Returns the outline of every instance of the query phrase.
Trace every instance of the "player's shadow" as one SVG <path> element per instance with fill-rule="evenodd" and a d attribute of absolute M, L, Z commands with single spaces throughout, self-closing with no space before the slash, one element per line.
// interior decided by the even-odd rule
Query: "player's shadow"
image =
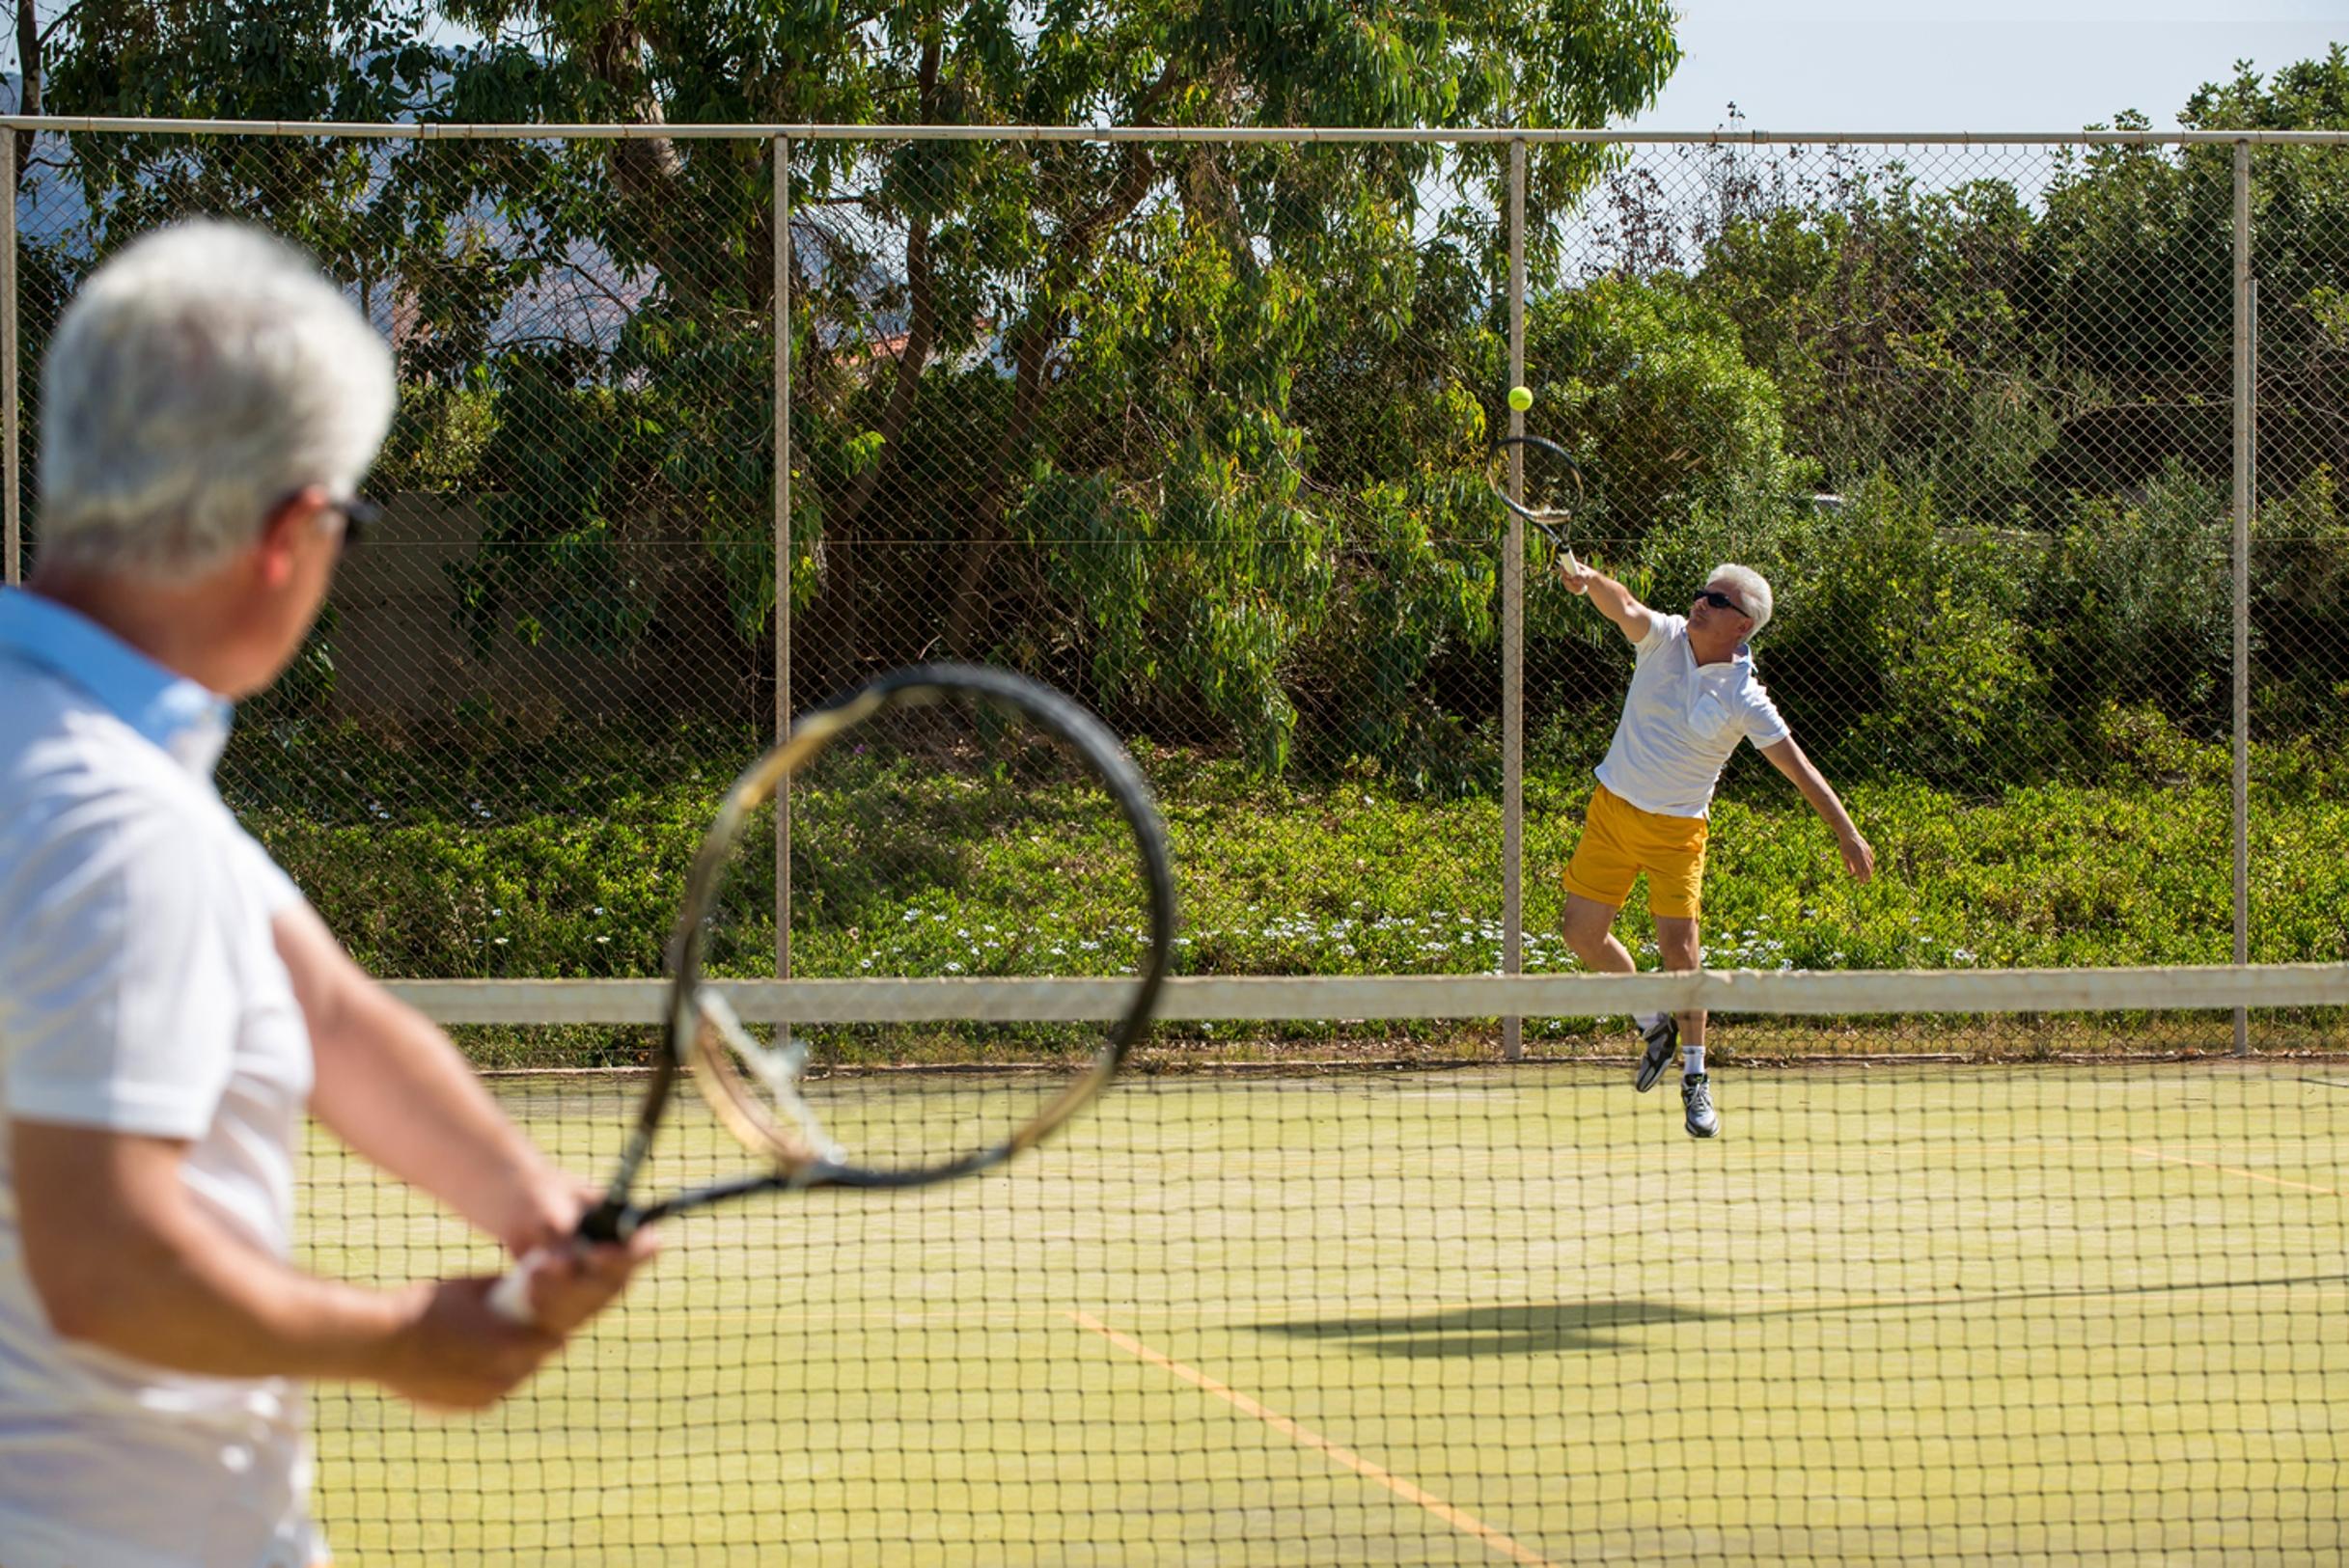
<path fill-rule="evenodd" d="M 1705 1320 L 1714 1315 L 1671 1304 L 1631 1300 L 1462 1308 L 1414 1315 L 1260 1322 L 1252 1326 L 1258 1331 L 1301 1338 L 1341 1341 L 1346 1349 L 1379 1356 L 1413 1359 L 1601 1351 L 1622 1348 L 1624 1332 Z"/>

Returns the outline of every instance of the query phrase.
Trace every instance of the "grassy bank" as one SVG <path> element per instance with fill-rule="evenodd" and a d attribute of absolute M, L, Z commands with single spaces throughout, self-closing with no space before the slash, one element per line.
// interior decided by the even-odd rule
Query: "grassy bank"
<path fill-rule="evenodd" d="M 2232 949 L 2227 781 L 2223 752 L 2176 756 L 2160 775 L 2113 784 L 2042 783 L 1972 797 L 1900 779 L 1862 780 L 1844 795 L 1878 854 L 1879 877 L 1864 888 L 1845 876 L 1828 831 L 1764 763 L 1741 756 L 1714 813 L 1703 925 L 1708 963 L 1724 967 L 1819 969 L 2223 963 Z M 412 812 L 392 822 L 337 822 L 286 804 L 248 808 L 245 816 L 363 961 L 379 974 L 414 977 L 632 977 L 656 975 L 682 871 L 731 767 L 715 757 L 606 781 L 594 798 L 524 785 L 457 812 Z M 1184 910 L 1179 974 L 1483 973 L 1501 965 L 1501 817 L 1495 799 L 1417 799 L 1359 779 L 1265 784 L 1230 761 L 1183 750 L 1145 750 L 1175 843 Z M 1083 926 L 1114 917 L 1071 894 L 1066 908 L 1036 906 L 1038 841 L 999 838 L 969 844 L 952 881 L 886 920 L 805 896 L 792 937 L 801 975 L 1074 972 Z M 2259 961 L 2333 960 L 2349 950 L 2349 804 L 2327 789 L 2254 794 L 2252 953 Z M 1587 773 L 1560 768 L 1528 778 L 1525 966 L 1535 973 L 1575 967 L 1558 935 L 1559 882 L 1591 786 Z M 489 1060 L 626 1061 L 646 1045 L 636 1031 L 484 1032 L 474 1042 Z M 808 805 L 799 887 L 823 876 L 821 812 Z M 756 974 L 773 932 L 753 921 L 737 937 L 735 971 Z M 1655 962 L 1641 894 L 1621 928 L 1644 966 Z M 1589 1032 L 1587 1023 L 1558 1020 L 1535 1033 L 1566 1044 Z M 1429 1025 L 1407 1037 L 1477 1042 L 1480 1032 Z M 772 882 L 744 890 L 752 910 L 767 903 Z M 1321 1029 L 1254 1033 L 1332 1038 Z"/>

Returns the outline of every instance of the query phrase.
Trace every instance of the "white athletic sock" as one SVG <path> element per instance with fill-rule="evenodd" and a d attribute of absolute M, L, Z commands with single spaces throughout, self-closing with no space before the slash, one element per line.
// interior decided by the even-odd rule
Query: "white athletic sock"
<path fill-rule="evenodd" d="M 1705 1071 L 1703 1056 L 1703 1048 L 1701 1044 L 1690 1044 L 1684 1047 L 1684 1072 L 1688 1075 L 1699 1075 Z"/>
<path fill-rule="evenodd" d="M 1662 1016 L 1660 1012 L 1636 1013 L 1634 1020 L 1638 1029 L 1644 1032 L 1652 1028 L 1659 1022 Z"/>

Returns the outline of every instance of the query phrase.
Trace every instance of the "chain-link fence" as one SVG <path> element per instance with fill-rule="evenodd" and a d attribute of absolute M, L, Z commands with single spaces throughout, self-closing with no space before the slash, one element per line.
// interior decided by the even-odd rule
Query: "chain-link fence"
<path fill-rule="evenodd" d="M 1485 471 L 1513 383 L 1536 394 L 1521 425 L 1574 450 L 1588 481 L 1577 548 L 1669 612 L 1733 558 L 1777 585 L 1759 672 L 1879 855 L 1865 888 L 1785 780 L 1740 754 L 1715 806 L 1703 936 L 1712 965 L 1819 970 L 2193 964 L 2342 958 L 2349 779 L 2333 759 L 2349 680 L 2349 541 L 2337 498 L 2349 329 L 2349 138 L 1795 143 L 1219 132 L 176 132 L 45 126 L 0 139 L 17 183 L 0 251 L 0 422 L 11 579 L 39 564 L 40 350 L 79 279 L 138 232 L 191 212 L 245 214 L 312 250 L 396 344 L 404 397 L 374 482 L 392 514 L 345 563 L 328 618 L 290 676 L 240 715 L 222 787 L 371 969 L 409 977 L 653 976 L 685 862 L 724 785 L 789 713 L 890 665 L 950 655 L 1018 666 L 1083 696 L 1132 744 L 1167 805 L 1188 905 L 1178 967 L 1193 975 L 1563 970 L 1559 877 L 1622 701 L 1631 651 L 1584 601 L 1514 563 Z M 1048 1153 L 920 1197 L 754 1206 L 675 1229 L 658 1270 L 541 1382 L 478 1420 L 427 1421 L 366 1388 L 318 1391 L 318 1516 L 354 1561 L 1307 1561 L 2339 1555 L 2341 1074 L 2319 1063 L 2174 1061 L 2225 1044 L 2234 973 L 2056 1001 L 2035 976 L 1873 977 L 1868 1000 L 1734 1017 L 1717 1139 L 1691 1142 L 1672 1094 L 1634 1095 L 1619 1027 L 1526 1019 L 1537 1069 L 1354 1071 L 1439 1028 L 1361 981 L 1313 980 L 1314 1017 L 1172 1023 L 1143 1070 Z M 495 1269 L 493 1249 L 318 1134 L 300 1177 L 306 1262 L 365 1282 Z M 569 1169 L 607 1159 L 635 1095 L 623 1079 L 572 1073 L 501 1079 L 508 1109 Z M 804 797 L 798 865 L 742 950 L 838 975 L 883 949 L 819 926 Z M 653 1156 L 679 1182 L 735 1174 L 741 1157 L 692 1112 Z M 2252 1044 L 2338 1050 L 2339 1021 L 2272 993 Z M 1771 1054 L 1901 1056 L 1868 1070 L 1762 1071 Z M 1981 1052 L 2126 1059 L 1976 1069 Z"/>
<path fill-rule="evenodd" d="M 1704 932 L 1710 963 L 1813 968 L 2187 963 L 2261 960 L 2339 958 L 2348 809 L 2332 741 L 2349 674 L 2340 467 L 2349 306 L 2349 150 L 2323 136 L 1884 142 L 1086 131 L 356 135 L 19 130 L 13 297 L 23 561 L 36 564 L 40 347 L 80 277 L 135 233 L 193 212 L 246 215 L 298 240 L 353 291 L 398 348 L 403 407 L 376 476 L 392 523 L 347 564 L 328 617 L 292 676 L 242 715 L 223 787 L 372 966 L 407 977 L 654 974 L 676 872 L 719 786 L 788 713 L 888 665 L 945 656 L 1017 665 L 1082 695 L 1136 743 L 1168 803 L 1187 879 L 1186 968 L 1201 973 L 1470 971 L 1564 966 L 1559 878 L 1629 676 L 1629 649 L 1585 602 L 1529 572 L 1521 658 L 1510 655 L 1505 514 L 1482 479 L 1512 382 L 1536 395 L 1523 427 L 1572 448 L 1589 482 L 1578 547 L 1659 609 L 1680 611 L 1717 561 L 1750 563 L 1778 588 L 1757 663 L 1800 742 L 1848 801 L 1885 873 L 1859 890 L 1804 801 L 1757 758 L 1733 761 L 1715 812 Z M 1523 789 L 1522 901 L 1507 896 L 1514 790 Z M 2246 591 L 2234 587 L 2237 488 L 2250 504 Z M 2248 735 L 2249 803 L 2234 786 L 2237 734 Z"/>

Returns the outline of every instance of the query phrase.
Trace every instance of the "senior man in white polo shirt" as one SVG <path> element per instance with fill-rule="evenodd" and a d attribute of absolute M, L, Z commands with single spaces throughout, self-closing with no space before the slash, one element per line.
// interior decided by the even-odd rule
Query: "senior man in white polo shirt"
<path fill-rule="evenodd" d="M 1722 769 L 1740 742 L 1749 741 L 1792 783 L 1837 835 L 1845 867 L 1862 883 L 1873 874 L 1873 854 L 1834 791 L 1806 756 L 1755 674 L 1749 640 L 1763 628 L 1772 614 L 1772 591 L 1759 573 L 1736 564 L 1715 567 L 1685 618 L 1650 610 L 1616 580 L 1564 556 L 1560 580 L 1589 600 L 1637 648 L 1633 678 L 1577 846 L 1564 872 L 1563 937 L 1588 968 L 1630 974 L 1636 965 L 1611 926 L 1639 876 L 1645 873 L 1661 959 L 1668 970 L 1694 970 L 1700 964 L 1700 917 L 1710 803 Z M 1654 1087 L 1678 1045 L 1684 1048 L 1682 1095 L 1686 1132 L 1696 1138 L 1715 1138 L 1721 1129 L 1704 1062 L 1705 1013 L 1638 1015 L 1644 1048 L 1635 1085 L 1643 1092 Z"/>
<path fill-rule="evenodd" d="M 320 608 L 338 557 L 370 510 L 353 493 L 389 424 L 395 392 L 389 350 L 346 301 L 294 253 L 252 231 L 207 222 L 145 237 L 96 272 L 61 319 L 44 366 L 38 568 L 27 591 L 0 591 L 0 1563 L 9 1568 L 308 1568 L 327 1555 L 308 1518 L 302 1380 L 362 1379 L 431 1407 L 483 1407 L 514 1387 L 618 1291 L 649 1248 L 596 1249 L 537 1281 L 538 1327 L 517 1327 L 488 1308 L 486 1278 L 373 1289 L 309 1276 L 289 1263 L 292 1148 L 307 1110 L 359 1153 L 430 1193 L 517 1254 L 568 1236 L 585 1198 L 503 1115 L 443 1034 L 367 977 L 222 803 L 211 781 L 235 699 L 262 690 L 286 667 Z"/>

